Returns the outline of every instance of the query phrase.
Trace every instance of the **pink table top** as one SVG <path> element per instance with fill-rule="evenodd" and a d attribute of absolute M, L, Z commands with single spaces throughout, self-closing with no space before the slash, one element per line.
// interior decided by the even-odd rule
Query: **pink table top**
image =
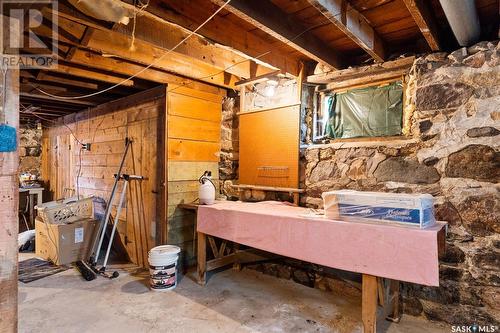
<path fill-rule="evenodd" d="M 268 202 L 251 203 L 224 201 L 208 206 L 199 206 L 197 228 L 199 232 L 228 240 L 273 253 L 333 268 L 432 286 L 439 286 L 438 247 L 437 234 L 446 224 L 442 222 L 425 229 L 418 229 L 399 226 L 339 221 L 306 216 L 310 211 L 306 208 L 293 206 L 277 202 Z"/>

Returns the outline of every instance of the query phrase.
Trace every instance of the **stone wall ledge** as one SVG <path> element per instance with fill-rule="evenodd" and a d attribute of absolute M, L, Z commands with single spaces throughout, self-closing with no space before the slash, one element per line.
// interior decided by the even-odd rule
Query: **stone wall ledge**
<path fill-rule="evenodd" d="M 409 144 L 413 144 L 419 142 L 420 140 L 416 138 L 406 137 L 399 138 L 374 138 L 371 140 L 365 140 L 353 141 L 349 140 L 349 141 L 340 140 L 333 142 L 323 144 L 319 144 L 301 145 L 299 149 L 306 149 L 304 150 L 315 149 L 329 148 L 338 149 L 352 148 L 373 147 L 381 147 L 379 146 L 398 148 L 403 147 Z"/>

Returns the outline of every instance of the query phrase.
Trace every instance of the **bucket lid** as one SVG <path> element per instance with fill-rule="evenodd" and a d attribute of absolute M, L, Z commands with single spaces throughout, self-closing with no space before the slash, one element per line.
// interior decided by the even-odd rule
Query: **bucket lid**
<path fill-rule="evenodd" d="M 173 245 L 163 245 L 155 247 L 149 251 L 148 255 L 149 257 L 154 256 L 158 256 L 167 255 L 165 256 L 171 255 L 175 255 L 179 254 L 181 250 L 180 247 Z"/>

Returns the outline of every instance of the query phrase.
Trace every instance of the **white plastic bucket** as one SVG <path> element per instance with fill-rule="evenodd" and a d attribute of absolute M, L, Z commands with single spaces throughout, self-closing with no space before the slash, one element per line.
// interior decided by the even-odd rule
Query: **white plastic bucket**
<path fill-rule="evenodd" d="M 150 276 L 150 286 L 153 291 L 167 291 L 175 288 L 177 284 L 177 261 L 181 250 L 179 247 L 171 245 L 162 245 L 154 248 L 149 251 L 148 256 Z"/>

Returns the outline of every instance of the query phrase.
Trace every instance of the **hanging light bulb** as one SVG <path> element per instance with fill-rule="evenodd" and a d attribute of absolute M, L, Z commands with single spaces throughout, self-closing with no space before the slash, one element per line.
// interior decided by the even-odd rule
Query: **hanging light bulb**
<path fill-rule="evenodd" d="M 278 82 L 275 80 L 269 80 L 266 82 L 266 86 L 263 93 L 265 97 L 273 97 L 276 91 L 276 87 L 278 86 Z"/>

